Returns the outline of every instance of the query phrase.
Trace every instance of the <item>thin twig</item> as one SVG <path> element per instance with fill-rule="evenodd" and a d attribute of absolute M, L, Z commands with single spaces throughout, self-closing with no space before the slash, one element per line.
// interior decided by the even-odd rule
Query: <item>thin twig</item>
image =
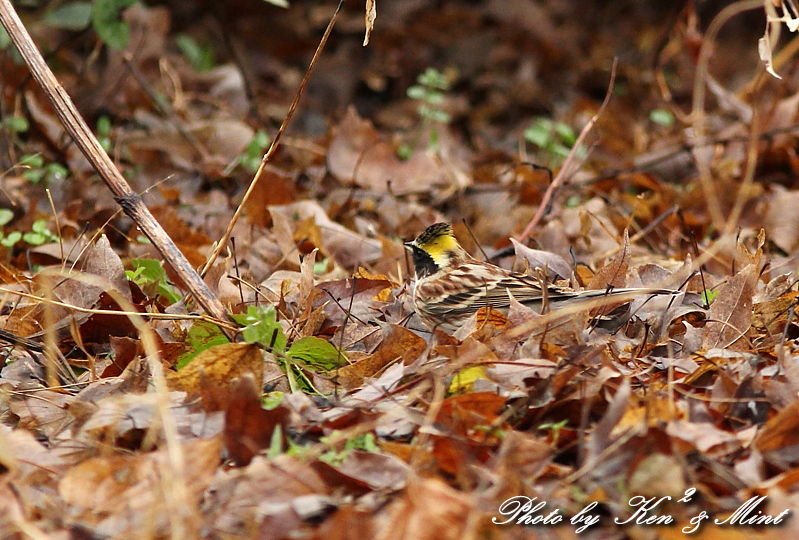
<path fill-rule="evenodd" d="M 154 245 L 204 309 L 216 319 L 227 320 L 229 316 L 223 305 L 204 282 L 144 204 L 140 196 L 131 189 L 127 182 L 106 153 L 78 111 L 71 99 L 48 66 L 15 11 L 9 0 L 0 0 L 0 20 L 26 63 L 38 84 L 47 96 L 64 127 L 114 195 L 116 201 Z M 227 329 L 222 330 L 232 338 L 233 334 Z"/>
<path fill-rule="evenodd" d="M 222 237 L 217 243 L 213 251 L 200 272 L 204 276 L 225 247 L 232 233 L 234 227 L 243 212 L 245 206 L 255 187 L 262 176 L 265 167 L 277 149 L 283 134 L 291 120 L 320 55 L 326 44 L 343 4 L 344 0 L 340 0 L 313 56 L 286 116 L 283 121 L 269 148 L 263 157 L 259 167 L 254 177 L 229 223 L 227 228 Z"/>
<path fill-rule="evenodd" d="M 763 6 L 762 0 L 743 0 L 727 6 L 712 20 L 704 37 L 699 53 L 697 64 L 691 117 L 696 146 L 704 146 L 706 137 L 705 128 L 705 93 L 710 59 L 716 38 L 722 26 L 732 17 L 745 11 Z M 724 226 L 733 223 L 724 219 L 719 198 L 712 179 L 709 159 L 697 156 L 696 163 L 699 173 L 700 181 L 712 223 L 717 230 L 733 229 Z"/>
<path fill-rule="evenodd" d="M 547 189 L 539 206 L 534 216 L 518 239 L 519 242 L 524 243 L 543 216 L 544 212 L 547 207 L 557 188 L 569 178 L 578 165 L 572 165 L 576 160 L 576 155 L 578 150 L 582 145 L 584 140 L 608 104 L 611 95 L 615 80 L 617 63 L 617 59 L 614 58 L 607 92 L 603 102 L 597 112 L 584 127 L 581 132 L 558 173 Z"/>

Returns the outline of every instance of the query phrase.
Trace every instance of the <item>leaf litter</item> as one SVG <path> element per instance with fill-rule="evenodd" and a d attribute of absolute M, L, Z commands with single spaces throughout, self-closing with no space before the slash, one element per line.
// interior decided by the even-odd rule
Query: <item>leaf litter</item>
<path fill-rule="evenodd" d="M 0 383 L 0 537 L 345 538 L 574 537 L 569 519 L 591 503 L 600 517 L 581 537 L 676 537 L 700 510 L 724 520 L 753 495 L 768 497 L 761 512 L 799 511 L 796 424 L 799 389 L 795 209 L 796 84 L 772 42 L 757 47 L 758 34 L 733 17 L 731 33 L 707 34 L 715 8 L 640 3 L 623 17 L 610 6 L 587 5 L 589 27 L 558 3 L 489 2 L 366 6 L 368 48 L 361 49 L 364 12 L 345 8 L 291 125 L 235 227 L 230 250 L 212 266 L 205 278 L 241 327 L 241 342 L 231 343 L 186 295 L 185 287 L 103 189 L 9 51 L 0 52 L 4 72 L 2 162 L 4 186 L 0 204 L 13 215 L 0 231 L 3 364 Z M 270 137 L 283 118 L 329 10 L 299 2 L 285 10 L 266 4 L 224 14 L 202 12 L 222 25 L 226 36 L 184 19 L 184 8 L 134 5 L 123 13 L 132 35 L 124 52 L 103 46 L 93 32 L 77 34 L 31 18 L 38 45 L 57 59 L 57 75 L 149 207 L 195 266 L 202 266 L 239 203 Z M 560 285 L 585 288 L 658 287 L 681 290 L 679 295 L 635 301 L 624 326 L 601 329 L 583 309 L 540 314 L 514 302 L 507 316 L 479 312 L 454 336 L 428 332 L 412 312 L 413 269 L 401 243 L 442 219 L 454 223 L 459 239 L 474 255 Z M 607 86 L 612 56 L 622 50 L 611 102 L 590 133 L 581 166 L 557 191 L 527 242 L 517 240 L 535 215 L 552 175 L 564 164 L 553 149 L 597 113 Z M 567 518 L 555 527 L 496 525 L 501 503 L 515 496 L 536 497 Z M 651 528 L 616 525 L 634 515 L 631 496 L 673 498 L 663 509 L 677 524 Z M 205 71 L 175 45 L 178 32 L 214 53 L 219 64 Z M 704 536 L 772 538 L 785 529 L 705 526 Z M 695 145 L 696 87 L 707 87 L 704 131 L 711 145 Z M 409 90 L 431 66 L 448 82 L 435 91 Z M 712 204 L 738 220 L 726 235 L 714 223 Z M 714 49 L 710 73 L 696 69 L 703 42 Z M 529 126 L 552 126 L 551 138 L 525 138 Z M 756 78 L 761 57 L 783 80 Z M 46 163 L 64 164 L 67 179 L 52 173 Z M 675 502 L 691 487 L 698 494 L 687 503 Z M 712 175 L 713 195 L 701 175 Z"/>

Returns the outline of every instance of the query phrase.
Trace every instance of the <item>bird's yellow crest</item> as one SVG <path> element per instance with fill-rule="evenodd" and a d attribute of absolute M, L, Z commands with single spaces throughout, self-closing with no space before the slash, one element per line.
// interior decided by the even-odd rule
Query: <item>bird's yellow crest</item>
<path fill-rule="evenodd" d="M 426 252 L 438 267 L 445 266 L 453 255 L 461 252 L 462 250 L 455 237 L 452 227 L 446 223 L 437 223 L 427 228 L 412 244 Z"/>

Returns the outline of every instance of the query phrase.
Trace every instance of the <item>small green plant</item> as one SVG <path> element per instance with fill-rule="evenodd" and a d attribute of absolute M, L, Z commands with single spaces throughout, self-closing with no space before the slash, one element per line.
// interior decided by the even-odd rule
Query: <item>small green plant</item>
<path fill-rule="evenodd" d="M 264 153 L 271 142 L 271 138 L 265 130 L 259 130 L 252 139 L 238 159 L 238 163 L 247 170 L 253 173 L 257 171 L 261 163 Z"/>
<path fill-rule="evenodd" d="M 20 116 L 8 116 L 2 119 L 2 123 L 11 133 L 16 134 L 24 133 L 28 131 L 29 127 L 29 122 L 26 117 Z"/>
<path fill-rule="evenodd" d="M 0 231 L 0 244 L 10 250 L 22 237 L 22 233 L 18 231 L 12 231 L 7 235 Z M 14 216 L 13 212 L 9 209 L 3 208 L 0 211 L 0 226 L 3 226 L 11 222 Z"/>
<path fill-rule="evenodd" d="M 448 77 L 434 68 L 428 68 L 417 77 L 417 84 L 407 88 L 407 96 L 419 102 L 417 109 L 421 122 L 413 143 L 400 145 L 397 151 L 398 156 L 402 159 L 408 159 L 417 145 L 420 137 L 423 133 L 429 133 L 428 148 L 435 151 L 439 144 L 439 127 L 448 124 L 451 120 L 451 115 L 442 109 L 442 105 L 450 88 L 450 81 Z"/>
<path fill-rule="evenodd" d="M 112 48 L 120 51 L 126 48 L 130 35 L 130 29 L 128 23 L 122 19 L 122 12 L 129 7 L 136 3 L 136 0 L 93 0 L 91 8 L 91 22 L 94 29 L 102 41 Z"/>
<path fill-rule="evenodd" d="M 42 22 L 51 27 L 63 30 L 80 31 L 86 28 L 91 23 L 93 5 L 91 2 L 79 1 L 60 3 L 55 3 L 53 8 L 47 10 L 42 19 Z"/>
<path fill-rule="evenodd" d="M 525 140 L 539 148 L 548 162 L 548 166 L 556 166 L 561 164 L 568 155 L 577 139 L 577 134 L 568 124 L 557 122 L 545 117 L 538 117 L 526 128 L 523 135 Z M 581 146 L 577 151 L 578 159 L 584 159 L 587 154 L 585 148 Z"/>
<path fill-rule="evenodd" d="M 246 313 L 233 316 L 234 321 L 244 326 L 242 336 L 245 342 L 251 344 L 260 344 L 273 353 L 286 374 L 292 391 L 299 389 L 318 394 L 305 370 L 326 374 L 346 363 L 346 357 L 342 351 L 323 339 L 311 336 L 297 339 L 288 347 L 288 340 L 277 317 L 277 313 L 273 306 L 263 307 L 249 306 Z"/>
<path fill-rule="evenodd" d="M 356 437 L 347 439 L 344 443 L 342 450 L 338 451 L 334 449 L 329 450 L 320 456 L 319 460 L 333 466 L 338 465 L 345 461 L 349 455 L 354 450 L 361 450 L 369 452 L 378 453 L 380 450 L 373 433 L 366 433 Z M 341 433 L 337 431 L 333 431 L 329 436 L 320 438 L 320 443 L 330 443 L 341 437 Z"/>
<path fill-rule="evenodd" d="M 109 117 L 104 114 L 97 119 L 96 126 L 96 134 L 98 141 L 104 150 L 108 153 L 110 153 L 113 147 L 110 136 L 111 130 L 111 121 Z"/>
<path fill-rule="evenodd" d="M 32 225 L 31 232 L 12 231 L 7 234 L 0 232 L 0 245 L 9 249 L 13 248 L 16 243 L 22 240 L 32 246 L 40 246 L 46 243 L 59 241 L 58 236 L 49 230 L 46 220 L 36 220 Z M 11 222 L 14 216 L 13 212 L 9 209 L 4 208 L 0 210 L 0 226 L 4 226 Z"/>
<path fill-rule="evenodd" d="M 664 127 L 671 127 L 674 123 L 675 119 L 673 114 L 669 111 L 665 109 L 653 109 L 649 114 L 649 119 L 654 123 Z"/>
<path fill-rule="evenodd" d="M 145 295 L 149 297 L 163 297 L 169 306 L 181 300 L 182 297 L 178 290 L 168 280 L 166 272 L 161 262 L 154 259 L 133 259 L 128 262 L 132 268 L 126 271 L 127 279 L 133 282 L 141 288 Z"/>
<path fill-rule="evenodd" d="M 40 246 L 49 242 L 58 242 L 58 236 L 49 230 L 46 220 L 36 220 L 32 225 L 32 231 L 22 234 L 22 240 L 33 246 Z"/>
<path fill-rule="evenodd" d="M 130 31 L 128 23 L 122 19 L 122 12 L 138 0 L 76 0 L 78 1 L 52 2 L 47 5 L 42 16 L 36 22 L 56 29 L 72 31 L 82 31 L 90 26 L 94 29 L 101 41 L 113 48 L 122 51 L 128 43 Z M 0 50 L 6 50 L 12 43 L 11 38 L 1 24 L 0 26 Z M 22 59 L 15 50 L 14 62 L 22 63 Z"/>
<path fill-rule="evenodd" d="M 34 184 L 46 184 L 50 182 L 64 180 L 68 175 L 69 171 L 65 166 L 58 163 L 46 163 L 42 154 L 27 154 L 22 156 L 18 165 L 24 169 L 22 176 Z"/>
<path fill-rule="evenodd" d="M 705 289 L 702 293 L 702 300 L 705 306 L 709 306 L 715 299 L 718 296 L 719 292 L 718 290 Z"/>
<path fill-rule="evenodd" d="M 201 45 L 193 38 L 186 34 L 180 33 L 175 38 L 175 42 L 180 51 L 189 61 L 194 68 L 198 71 L 207 71 L 213 68 L 216 62 L 214 52 L 211 46 L 206 44 Z"/>
<path fill-rule="evenodd" d="M 559 438 L 560 430 L 567 425 L 569 419 L 565 419 L 559 422 L 547 423 L 539 425 L 538 428 L 540 430 L 549 430 L 552 434 L 553 444 L 557 444 Z"/>

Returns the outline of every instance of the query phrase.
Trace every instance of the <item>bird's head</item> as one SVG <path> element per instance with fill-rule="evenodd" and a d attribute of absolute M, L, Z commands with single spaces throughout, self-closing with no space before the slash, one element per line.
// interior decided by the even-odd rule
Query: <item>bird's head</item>
<path fill-rule="evenodd" d="M 439 270 L 448 267 L 456 260 L 469 256 L 458 243 L 450 223 L 437 223 L 430 226 L 414 240 L 403 244 L 411 250 L 417 279 L 433 274 Z"/>

